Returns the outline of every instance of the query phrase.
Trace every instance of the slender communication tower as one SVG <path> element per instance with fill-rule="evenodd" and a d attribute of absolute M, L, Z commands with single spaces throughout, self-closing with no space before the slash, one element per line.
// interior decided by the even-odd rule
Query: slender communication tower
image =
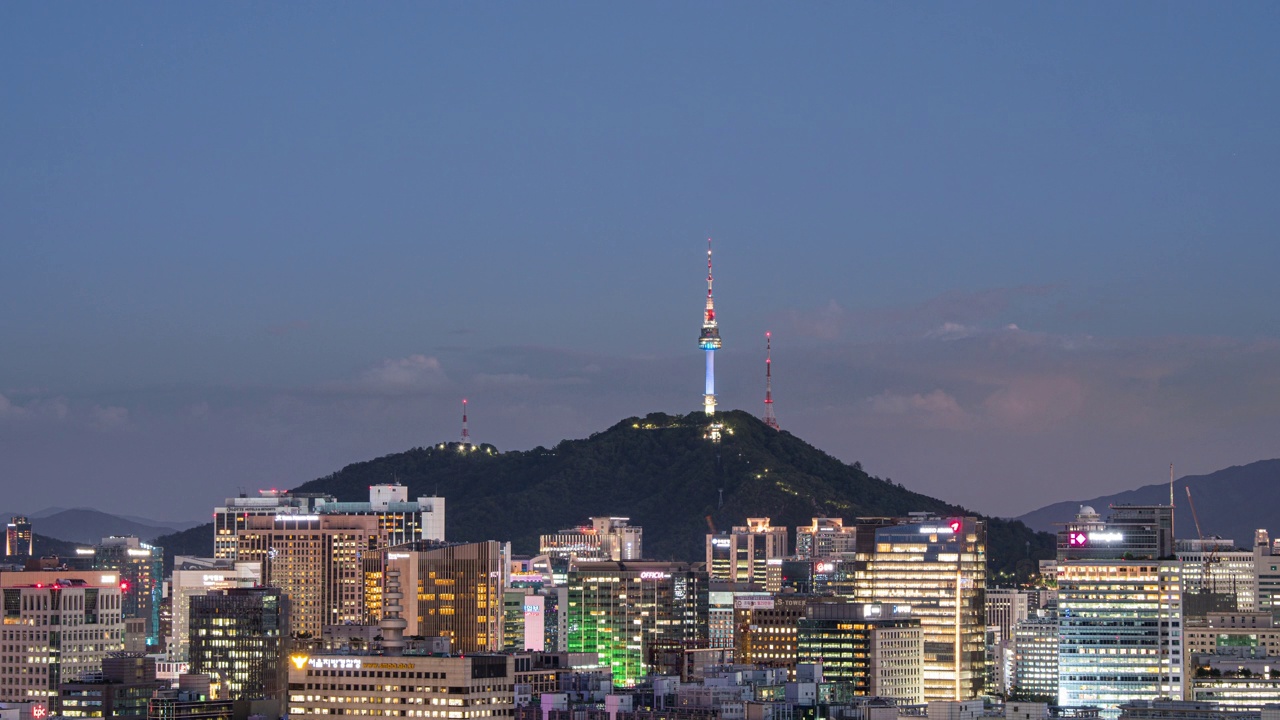
<path fill-rule="evenodd" d="M 767 426 L 775 430 L 780 429 L 774 413 L 773 402 L 771 395 L 771 332 L 766 332 L 766 388 L 764 422 Z"/>
<path fill-rule="evenodd" d="M 471 439 L 468 427 L 467 410 L 467 401 L 464 397 L 462 401 L 462 419 L 461 442 L 464 449 L 471 444 Z"/>
<path fill-rule="evenodd" d="M 698 346 L 705 351 L 706 359 L 706 369 L 704 403 L 704 412 L 709 416 L 715 414 L 716 400 L 714 385 L 714 351 L 722 345 L 715 313 L 712 286 L 713 282 L 712 269 L 712 258 L 711 239 L 708 237 L 707 264 L 708 269 L 707 280 L 707 292 L 703 323 Z"/>

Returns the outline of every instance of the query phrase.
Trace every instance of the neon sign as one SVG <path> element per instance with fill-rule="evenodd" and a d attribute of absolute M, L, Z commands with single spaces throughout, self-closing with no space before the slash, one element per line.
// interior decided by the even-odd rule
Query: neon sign
<path fill-rule="evenodd" d="M 643 571 L 639 573 L 640 580 L 658 580 L 670 578 L 670 574 L 659 571 Z"/>

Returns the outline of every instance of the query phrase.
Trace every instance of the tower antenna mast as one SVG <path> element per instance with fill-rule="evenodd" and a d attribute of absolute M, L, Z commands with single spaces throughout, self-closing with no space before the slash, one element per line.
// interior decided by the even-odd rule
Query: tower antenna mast
<path fill-rule="evenodd" d="M 766 332 L 766 388 L 764 422 L 767 426 L 775 430 L 780 429 L 774 413 L 773 402 L 771 394 L 771 332 Z"/>
<path fill-rule="evenodd" d="M 464 398 L 462 401 L 462 419 L 461 442 L 464 451 L 471 443 L 471 439 L 468 426 L 467 407 L 468 401 Z"/>

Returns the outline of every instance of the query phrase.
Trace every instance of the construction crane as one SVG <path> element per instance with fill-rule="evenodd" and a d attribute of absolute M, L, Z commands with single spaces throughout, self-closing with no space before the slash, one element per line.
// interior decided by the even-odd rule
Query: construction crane
<path fill-rule="evenodd" d="M 1204 540 L 1193 499 L 1190 486 L 1188 484 L 1185 488 L 1200 543 L 1200 550 L 1205 555 L 1202 580 L 1202 590 L 1207 588 L 1212 593 L 1215 589 L 1212 585 L 1211 565 L 1218 560 L 1216 556 L 1218 548 L 1217 544 L 1206 551 Z"/>

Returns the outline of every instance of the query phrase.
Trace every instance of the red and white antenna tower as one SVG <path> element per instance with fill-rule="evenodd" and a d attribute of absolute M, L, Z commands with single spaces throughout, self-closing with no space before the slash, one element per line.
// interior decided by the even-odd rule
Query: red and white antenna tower
<path fill-rule="evenodd" d="M 766 332 L 766 388 L 764 422 L 768 427 L 778 430 L 779 426 L 773 408 L 773 401 L 771 395 L 771 332 Z"/>
<path fill-rule="evenodd" d="M 462 446 L 467 446 L 471 444 L 471 439 L 468 427 L 467 410 L 467 401 L 464 397 L 462 401 L 462 419 L 461 442 Z"/>

